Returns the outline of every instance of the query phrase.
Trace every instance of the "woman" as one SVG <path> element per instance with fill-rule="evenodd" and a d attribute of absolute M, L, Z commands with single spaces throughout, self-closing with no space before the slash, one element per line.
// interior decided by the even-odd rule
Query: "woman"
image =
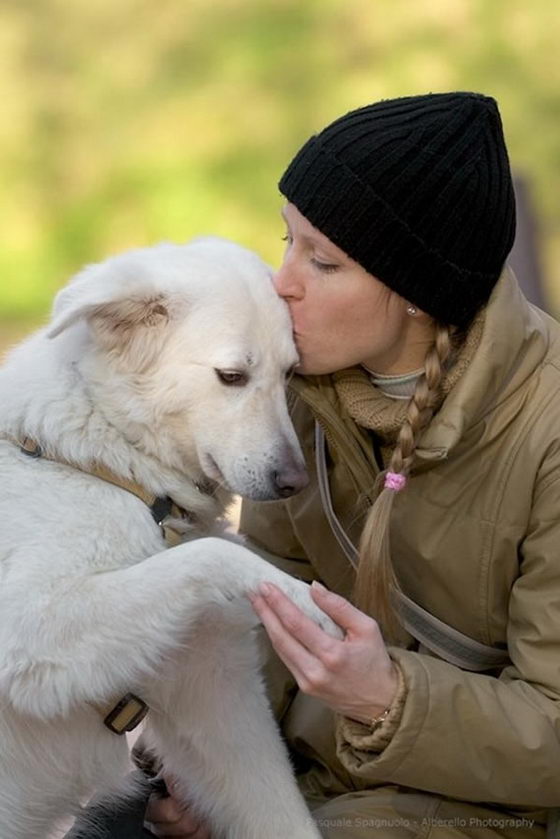
<path fill-rule="evenodd" d="M 347 631 L 344 641 L 334 641 L 313 625 L 273 586 L 252 598 L 278 656 L 270 665 L 271 695 L 306 798 L 325 837 L 544 837 L 551 809 L 560 805 L 560 326 L 526 302 L 505 262 L 515 237 L 515 206 L 508 159 L 496 102 L 476 93 L 448 93 L 378 102 L 341 117 L 303 145 L 280 182 L 287 230 L 286 256 L 274 283 L 291 310 L 302 365 L 292 383 L 294 420 L 307 455 L 312 482 L 301 494 L 283 502 L 244 505 L 241 526 L 256 550 L 299 576 L 326 584 L 313 587 L 316 602 Z M 157 836 L 209 836 L 208 831 L 171 799 L 150 802 L 148 817 Z"/>

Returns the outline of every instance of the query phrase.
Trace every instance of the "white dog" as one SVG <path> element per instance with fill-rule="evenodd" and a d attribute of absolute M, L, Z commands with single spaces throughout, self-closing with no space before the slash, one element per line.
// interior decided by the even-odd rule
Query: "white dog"
<path fill-rule="evenodd" d="M 335 625 L 313 605 L 307 586 L 279 571 L 234 541 L 210 536 L 167 548 L 160 520 L 187 537 L 223 533 L 218 523 L 233 492 L 255 499 L 273 499 L 293 493 L 307 483 L 303 459 L 285 406 L 285 378 L 297 360 L 288 311 L 273 289 L 269 270 L 254 254 L 222 239 L 203 239 L 184 246 L 165 244 L 121 255 L 85 269 L 56 298 L 52 323 L 11 352 L 0 380 L 0 839 L 43 839 L 92 792 L 114 789 L 127 772 L 127 742 L 102 722 L 109 710 L 121 723 L 116 705 L 129 693 L 148 704 L 147 741 L 167 771 L 179 779 L 178 789 L 211 824 L 214 836 L 230 839 L 316 839 L 319 835 L 298 792 L 259 677 L 257 620 L 245 595 L 262 581 L 273 581 L 331 634 L 338 634 Z M 138 709 L 134 698 L 124 704 L 123 715 Z"/>

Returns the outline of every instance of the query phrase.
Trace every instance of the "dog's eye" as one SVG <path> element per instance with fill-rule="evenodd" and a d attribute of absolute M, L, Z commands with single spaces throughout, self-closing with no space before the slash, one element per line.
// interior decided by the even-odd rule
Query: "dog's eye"
<path fill-rule="evenodd" d="M 248 380 L 247 374 L 239 371 L 215 369 L 216 374 L 221 383 L 232 386 L 243 386 L 247 384 Z"/>

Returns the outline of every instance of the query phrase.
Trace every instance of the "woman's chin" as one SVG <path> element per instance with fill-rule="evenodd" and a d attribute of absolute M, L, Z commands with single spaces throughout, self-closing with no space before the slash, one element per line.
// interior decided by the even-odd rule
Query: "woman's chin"
<path fill-rule="evenodd" d="M 310 375 L 314 373 L 313 364 L 301 354 L 300 355 L 300 360 L 295 368 L 295 372 L 299 375 Z"/>
<path fill-rule="evenodd" d="M 317 354 L 306 352 L 296 337 L 296 344 L 299 354 L 299 361 L 294 371 L 299 375 L 323 375 L 332 373 L 341 368 L 334 366 L 331 352 L 324 358 Z"/>

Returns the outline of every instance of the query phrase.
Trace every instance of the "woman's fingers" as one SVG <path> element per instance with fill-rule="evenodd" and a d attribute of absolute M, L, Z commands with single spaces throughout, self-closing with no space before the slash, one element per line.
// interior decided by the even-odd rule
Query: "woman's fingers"
<path fill-rule="evenodd" d="M 159 839 L 211 839 L 211 835 L 208 829 L 201 826 L 194 831 L 187 832 L 179 825 L 164 825 L 147 823 L 147 828 Z"/>
<path fill-rule="evenodd" d="M 279 657 L 290 670 L 301 686 L 303 674 L 313 666 L 315 659 L 299 641 L 285 627 L 272 605 L 263 597 L 259 595 L 251 596 L 252 605 L 259 616 Z"/>
<path fill-rule="evenodd" d="M 209 830 L 201 826 L 194 832 L 190 832 L 186 833 L 180 825 L 156 825 L 152 823 L 146 823 L 147 829 L 158 839 L 212 839 Z"/>
<path fill-rule="evenodd" d="M 160 822 L 172 824 L 178 823 L 185 814 L 185 808 L 174 798 L 170 796 L 163 798 L 153 795 L 149 799 L 146 814 L 146 820 L 155 823 Z"/>
<path fill-rule="evenodd" d="M 167 837 L 175 837 L 175 839 L 210 839 L 209 829 L 201 823 L 199 818 L 194 815 L 190 809 L 186 808 L 173 797 L 161 798 L 151 795 L 146 811 L 146 820 L 148 827 L 154 835 L 163 839 Z"/>
<path fill-rule="evenodd" d="M 361 636 L 368 636 L 374 632 L 377 625 L 374 619 L 364 613 L 342 596 L 330 591 L 315 580 L 311 586 L 311 592 L 314 602 L 345 631 L 350 635 Z"/>
<path fill-rule="evenodd" d="M 310 652 L 318 658 L 323 653 L 331 649 L 337 642 L 322 629 L 285 595 L 281 589 L 270 583 L 260 584 L 257 594 L 265 600 L 267 606 L 271 609 L 286 631 Z"/>

